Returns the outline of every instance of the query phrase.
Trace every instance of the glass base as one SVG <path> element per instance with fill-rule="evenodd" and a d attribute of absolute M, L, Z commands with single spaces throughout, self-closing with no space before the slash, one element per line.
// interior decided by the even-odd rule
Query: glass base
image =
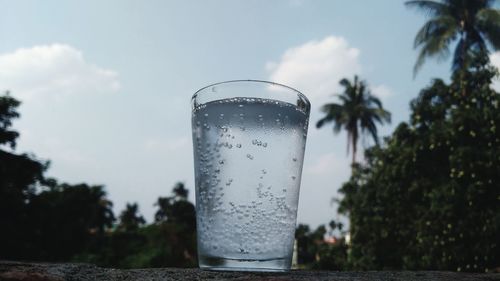
<path fill-rule="evenodd" d="M 235 259 L 219 257 L 209 256 L 199 256 L 199 267 L 204 270 L 225 271 L 246 271 L 269 272 L 288 272 L 290 269 L 290 265 L 285 258 L 275 258 L 258 260 L 254 259 Z"/>

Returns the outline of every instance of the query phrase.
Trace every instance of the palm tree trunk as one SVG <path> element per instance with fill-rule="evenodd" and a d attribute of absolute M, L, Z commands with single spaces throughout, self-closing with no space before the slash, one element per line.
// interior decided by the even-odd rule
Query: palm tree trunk
<path fill-rule="evenodd" d="M 353 150 L 352 159 L 352 167 L 354 167 L 354 165 L 356 162 L 357 144 L 358 136 L 358 132 L 356 127 L 356 130 L 353 131 L 352 136 L 352 146 Z"/>
<path fill-rule="evenodd" d="M 356 162 L 356 155 L 357 149 L 356 140 L 355 142 L 353 137 L 353 144 L 352 142 L 353 148 L 352 161 L 352 165 L 353 167 Z"/>

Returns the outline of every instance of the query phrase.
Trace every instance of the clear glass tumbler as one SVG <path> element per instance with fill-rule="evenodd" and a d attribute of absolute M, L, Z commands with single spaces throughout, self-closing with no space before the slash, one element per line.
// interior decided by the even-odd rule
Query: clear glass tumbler
<path fill-rule="evenodd" d="M 310 103 L 303 94 L 292 88 L 271 82 L 250 80 L 239 80 L 219 83 L 202 88 L 195 93 L 192 99 L 192 120 L 195 172 L 198 255 L 200 268 L 219 270 L 285 271 L 290 269 L 293 249 L 301 174 L 307 134 Z"/>

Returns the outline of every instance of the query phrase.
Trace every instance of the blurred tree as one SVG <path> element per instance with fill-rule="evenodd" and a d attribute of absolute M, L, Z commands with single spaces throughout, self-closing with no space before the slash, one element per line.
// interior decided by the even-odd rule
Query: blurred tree
<path fill-rule="evenodd" d="M 391 136 L 387 138 L 383 148 L 376 146 L 366 151 L 367 165 L 355 167 L 352 177 L 340 190 L 345 195 L 338 210 L 350 216 L 352 246 L 349 262 L 354 269 L 411 269 L 473 271 L 486 271 L 500 267 L 499 239 L 500 235 L 500 130 L 500 95 L 491 89 L 491 81 L 497 72 L 494 68 L 487 65 L 487 57 L 476 57 L 462 79 L 455 74 L 450 85 L 439 79 L 434 80 L 431 86 L 421 91 L 420 96 L 411 102 L 411 118 L 409 123 L 402 122 Z M 460 93 L 464 83 L 469 94 L 466 98 Z"/>
<path fill-rule="evenodd" d="M 414 45 L 415 48 L 420 48 L 420 52 L 414 68 L 415 75 L 428 57 L 435 57 L 439 60 L 445 60 L 449 55 L 449 49 L 451 44 L 457 42 L 454 53 L 452 67 L 453 72 L 466 68 L 472 57 L 478 54 L 482 56 L 488 53 L 487 42 L 494 51 L 500 49 L 500 11 L 492 8 L 496 0 L 476 0 L 472 1 L 458 0 L 441 0 L 437 1 L 423 0 L 406 1 L 408 7 L 418 9 L 426 13 L 426 15 L 431 17 L 418 32 L 415 38 Z"/>
<path fill-rule="evenodd" d="M 296 230 L 295 234 L 295 238 L 297 241 L 297 259 L 299 264 L 307 264 L 313 262 L 315 254 L 310 251 L 312 251 L 311 246 L 312 242 L 310 238 L 310 229 L 308 225 L 303 224 L 299 224 Z"/>
<path fill-rule="evenodd" d="M 19 137 L 19 133 L 10 129 L 12 125 L 12 120 L 20 116 L 18 112 L 16 111 L 18 106 L 20 105 L 20 102 L 9 95 L 8 91 L 2 96 L 0 96 L 0 145 L 7 145 L 11 147 L 11 148 L 15 148 L 16 143 L 16 139 Z"/>
<path fill-rule="evenodd" d="M 179 182 L 174 187 L 172 191 L 172 196 L 168 197 L 159 197 L 155 205 L 159 208 L 155 215 L 155 220 L 159 228 L 160 234 L 168 238 L 169 245 L 164 245 L 170 247 L 171 251 L 170 255 L 165 255 L 157 256 L 156 264 L 168 264 L 172 266 L 180 266 L 188 264 L 192 265 L 197 263 L 195 262 L 196 244 L 196 219 L 195 208 L 193 204 L 187 200 L 188 192 L 183 183 Z"/>
<path fill-rule="evenodd" d="M 193 267 L 197 265 L 196 254 L 196 225 L 194 205 L 187 200 L 188 191 L 182 183 L 177 183 L 172 190 L 172 197 L 160 197 L 155 205 L 159 208 L 155 215 L 155 223 L 143 226 L 144 219 L 137 214 L 138 206 L 134 204 L 127 204 L 127 209 L 122 212 L 120 225 L 117 230 L 106 234 L 105 239 L 94 244 L 84 252 L 74 257 L 75 261 L 92 263 L 102 266 L 125 268 L 168 267 Z"/>
<path fill-rule="evenodd" d="M 53 180 L 48 188 L 32 198 L 29 207 L 29 216 L 33 234 L 31 249 L 30 253 L 25 256 L 25 258 L 48 261 L 66 261 L 76 254 L 82 251 L 91 243 L 95 243 L 104 236 L 105 229 L 110 228 L 115 219 L 112 210 L 112 203 L 108 200 L 102 186 L 90 186 L 86 184 L 69 185 L 65 183 L 59 184 Z"/>
<path fill-rule="evenodd" d="M 112 203 L 107 199 L 103 186 L 91 186 L 83 183 L 75 185 L 59 183 L 54 179 L 44 178 L 43 174 L 49 164 L 37 160 L 32 156 L 24 154 L 18 155 L 12 152 L 19 134 L 11 129 L 12 119 L 20 117 L 16 110 L 20 103 L 7 94 L 0 97 L 0 221 L 2 226 L 0 232 L 0 259 L 59 261 L 73 260 L 95 263 L 99 265 L 125 268 L 177 266 L 181 267 L 196 266 L 196 231 L 195 208 L 187 199 L 188 191 L 181 182 L 174 187 L 172 196 L 158 199 L 157 223 L 147 226 L 143 217 L 139 215 L 137 204 L 127 204 L 127 208 L 120 215 L 119 231 L 112 231 L 112 225 L 115 219 L 112 210 Z M 2 150 L 2 146 L 10 147 L 10 150 Z"/>
<path fill-rule="evenodd" d="M 155 205 L 159 208 L 155 215 L 155 222 L 170 222 L 183 224 L 191 230 L 195 228 L 196 221 L 195 210 L 194 205 L 187 200 L 188 195 L 188 191 L 185 187 L 183 183 L 177 183 L 174 187 L 172 191 L 173 195 L 169 197 L 159 197 Z"/>
<path fill-rule="evenodd" d="M 307 268 L 323 270 L 345 270 L 347 262 L 347 247 L 344 236 L 339 238 L 331 236 L 329 240 L 325 240 L 325 233 L 333 233 L 334 230 L 339 228 L 340 223 L 331 220 L 330 225 L 330 229 L 328 229 L 323 225 L 318 226 L 315 231 L 311 232 L 308 225 L 300 224 L 297 227 L 295 236 L 297 241 L 297 256 L 299 265 L 305 266 Z"/>
<path fill-rule="evenodd" d="M 378 141 L 376 122 L 380 124 L 386 123 L 390 123 L 390 113 L 383 109 L 381 101 L 371 94 L 364 81 L 360 81 L 356 75 L 353 82 L 344 78 L 340 81 L 340 85 L 344 87 L 344 92 L 337 96 L 342 104 L 333 103 L 325 104 L 321 109 L 326 115 L 316 123 L 317 128 L 321 128 L 324 124 L 332 122 L 334 133 L 339 133 L 343 128 L 347 133 L 347 152 L 349 152 L 349 147 L 352 146 L 352 165 L 356 160 L 356 156 L 358 139 L 366 134 L 370 134 L 377 145 Z"/>
<path fill-rule="evenodd" d="M 126 209 L 122 211 L 122 212 L 119 217 L 120 219 L 120 224 L 118 225 L 118 229 L 128 232 L 137 230 L 139 227 L 143 226 L 146 222 L 144 218 L 139 214 L 138 213 L 138 207 L 137 203 L 129 204 L 128 202 L 126 205 Z"/>
<path fill-rule="evenodd" d="M 0 233 L 0 258 L 11 259 L 23 258 L 30 249 L 26 242 L 31 232 L 27 205 L 32 197 L 35 193 L 36 187 L 43 179 L 43 172 L 48 167 L 48 163 L 37 160 L 34 156 L 25 154 L 16 154 L 10 151 L 2 150 L 1 146 L 6 145 L 13 149 L 19 134 L 11 129 L 13 119 L 20 117 L 17 108 L 21 103 L 7 93 L 0 97 L 0 220 L 2 227 Z"/>

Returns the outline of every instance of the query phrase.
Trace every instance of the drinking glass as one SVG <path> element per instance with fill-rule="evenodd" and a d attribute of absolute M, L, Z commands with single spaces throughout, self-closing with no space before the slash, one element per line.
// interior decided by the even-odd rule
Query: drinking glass
<path fill-rule="evenodd" d="M 290 269 L 293 249 L 301 176 L 307 133 L 310 104 L 307 98 L 300 92 L 287 86 L 271 82 L 251 80 L 238 80 L 214 84 L 198 90 L 192 97 L 192 124 L 195 172 L 198 255 L 200 268 L 217 270 L 270 271 L 286 271 Z"/>

